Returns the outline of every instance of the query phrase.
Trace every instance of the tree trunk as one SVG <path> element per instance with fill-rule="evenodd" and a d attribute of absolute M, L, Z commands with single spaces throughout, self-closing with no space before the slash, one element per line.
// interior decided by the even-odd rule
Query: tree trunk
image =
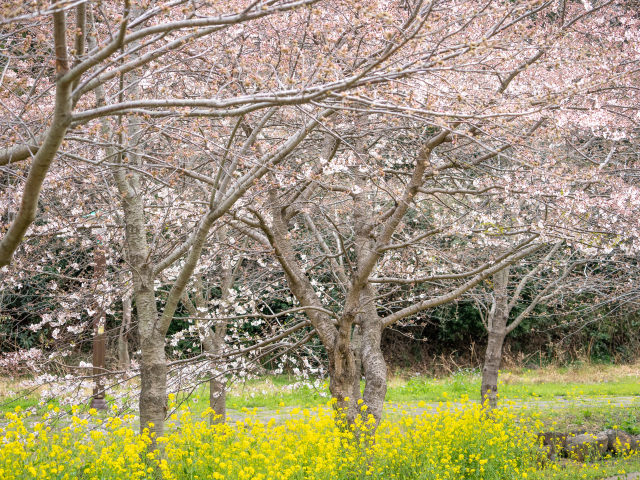
<path fill-rule="evenodd" d="M 138 174 L 134 173 L 127 180 L 123 167 L 113 166 L 112 171 L 119 190 L 123 195 L 122 202 L 126 231 L 127 259 L 132 268 L 133 287 L 136 303 L 141 352 L 141 389 L 139 405 L 141 431 L 147 428 L 154 433 L 152 449 L 155 447 L 155 439 L 163 435 L 167 401 L 166 385 L 165 332 L 158 329 L 158 314 L 154 290 L 154 278 L 152 265 L 148 262 L 149 250 L 147 242 L 142 200 L 138 192 L 142 191 Z M 133 151 L 130 155 L 133 160 L 137 158 Z"/>
<path fill-rule="evenodd" d="M 481 390 L 481 398 L 483 402 L 488 402 L 488 407 L 492 409 L 497 407 L 498 381 L 502 352 L 502 348 L 505 335 L 504 330 L 500 333 L 493 331 L 489 333 L 489 338 L 485 358 L 482 377 Z"/>
<path fill-rule="evenodd" d="M 217 373 L 214 368 L 210 382 L 210 408 L 216 413 L 211 419 L 211 424 L 223 424 L 226 420 L 226 378 L 224 374 Z M 235 266 L 232 265 L 232 260 L 227 253 L 223 258 L 223 266 L 221 284 L 221 288 L 222 292 L 221 297 L 223 307 L 222 309 L 223 317 L 230 316 L 230 308 L 227 304 L 230 294 L 230 289 L 233 288 L 235 281 L 241 270 L 244 257 L 240 256 Z M 216 322 L 212 341 L 214 353 L 220 353 L 224 350 L 225 344 L 225 338 L 227 331 L 227 320 L 221 320 Z M 220 240 L 226 239 L 226 227 L 220 230 Z M 248 236 L 245 240 L 245 249 L 248 244 Z"/>
<path fill-rule="evenodd" d="M 140 412 L 140 427 L 142 432 L 146 428 L 155 433 L 152 447 L 155 447 L 155 439 L 163 435 L 165 415 L 167 408 L 167 387 L 165 348 L 165 332 L 158 329 L 158 314 L 154 290 L 154 277 L 151 265 L 147 262 L 148 250 L 141 197 L 134 193 L 141 190 L 135 174 L 130 181 L 134 186 L 126 189 L 128 194 L 123 200 L 125 216 L 128 260 L 132 267 L 134 292 L 136 301 L 141 352 L 141 389 L 139 406 Z M 119 177 L 122 172 L 116 170 L 114 176 Z"/>
<path fill-rule="evenodd" d="M 354 351 L 356 378 L 354 382 L 352 396 L 356 404 L 362 397 L 360 382 L 362 371 L 362 328 L 358 325 L 356 325 L 353 330 L 352 335 L 352 342 Z"/>
<path fill-rule="evenodd" d="M 387 367 L 380 346 L 380 327 L 366 328 L 365 339 L 363 342 L 363 362 L 365 381 L 365 385 L 363 399 L 367 409 L 364 413 L 365 418 L 371 415 L 374 417 L 377 426 L 381 419 L 383 411 L 387 388 L 386 378 L 387 376 Z"/>
<path fill-rule="evenodd" d="M 508 285 L 510 268 L 507 267 L 493 275 L 494 291 L 492 306 L 488 316 L 487 326 L 488 334 L 488 342 L 483 370 L 483 374 L 481 386 L 481 402 L 488 402 L 488 407 L 493 409 L 497 406 L 498 384 L 499 371 L 501 362 L 503 342 L 506 336 L 506 326 L 508 321 L 509 311 L 508 300 L 509 300 L 507 287 Z"/>
<path fill-rule="evenodd" d="M 223 424 L 226 420 L 226 378 L 224 372 L 220 373 L 213 367 L 210 382 L 210 408 L 214 410 L 215 414 L 211 417 L 211 424 Z M 227 320 L 216 321 L 215 330 L 212 341 L 214 354 L 219 354 L 224 350 L 227 325 Z M 235 276 L 230 267 L 223 270 L 222 289 L 222 298 L 223 302 L 227 301 L 229 297 L 229 288 L 231 288 L 234 282 Z M 222 308 L 223 317 L 229 313 L 229 308 Z"/>
<path fill-rule="evenodd" d="M 329 386 L 332 397 L 336 399 L 335 407 L 339 415 L 338 419 L 340 426 L 344 427 L 353 423 L 357 414 L 357 400 L 353 397 L 354 384 L 358 376 L 356 372 L 356 360 L 353 348 L 350 342 L 350 335 L 351 325 L 350 325 L 347 333 L 344 328 L 339 331 L 333 349 L 328 349 L 330 385 Z"/>
<path fill-rule="evenodd" d="M 122 164 L 122 154 L 116 151 L 112 145 L 106 148 L 107 157 L 114 159 L 111 171 L 120 194 L 124 215 L 126 247 L 126 259 L 131 268 L 137 312 L 141 354 L 141 390 L 139 399 L 140 425 L 141 432 L 148 428 L 153 435 L 151 449 L 156 449 L 156 438 L 163 436 L 165 418 L 167 410 L 167 371 L 165 353 L 165 332 L 160 327 L 154 289 L 154 279 L 153 266 L 149 260 L 149 252 L 142 194 L 144 190 L 139 173 L 127 170 Z M 143 164 L 138 151 L 141 138 L 140 119 L 130 119 L 128 124 L 129 142 L 130 147 L 127 152 L 131 164 L 137 166 Z M 127 79 L 127 97 L 133 100 L 138 99 L 138 72 L 130 72 Z M 96 105 L 105 105 L 105 89 L 99 86 L 96 90 Z M 112 134 L 109 123 L 103 118 L 101 134 Z M 88 39 L 90 50 L 95 39 L 91 34 Z"/>
<path fill-rule="evenodd" d="M 197 278 L 195 283 L 196 291 L 194 295 L 197 308 L 194 305 L 187 292 L 183 292 L 182 300 L 192 316 L 197 318 L 196 324 L 202 339 L 202 348 L 208 354 L 214 356 L 222 351 L 224 347 L 224 337 L 226 330 L 226 321 L 218 321 L 216 324 L 216 332 L 213 332 L 206 321 L 202 317 L 206 316 L 206 301 L 205 292 L 201 278 Z M 210 388 L 209 403 L 210 408 L 214 410 L 215 414 L 210 416 L 211 424 L 220 424 L 225 422 L 226 414 L 226 380 L 224 376 L 224 372 L 218 372 L 215 363 L 215 359 L 211 363 L 210 377 L 209 384 Z M 224 287 L 226 278 L 223 273 L 222 300 L 226 299 L 225 291 Z M 226 309 L 223 307 L 223 316 L 225 316 Z M 224 323 L 223 328 L 220 324 Z"/>
<path fill-rule="evenodd" d="M 375 297 L 375 288 L 369 283 L 364 289 L 363 301 L 366 314 L 364 316 L 362 346 L 362 361 L 364 369 L 365 385 L 363 398 L 366 408 L 362 413 L 365 420 L 370 414 L 375 420 L 375 425 L 371 433 L 375 431 L 382 417 L 387 388 L 387 367 L 381 350 L 382 320 L 378 315 L 375 303 L 371 299 Z"/>
<path fill-rule="evenodd" d="M 140 430 L 147 428 L 156 434 L 154 440 L 164 434 L 164 422 L 167 410 L 167 374 L 165 352 L 165 337 L 164 332 L 158 332 L 155 327 L 158 315 L 155 300 L 152 275 L 148 275 L 145 282 L 136 289 L 136 302 L 139 324 L 139 332 L 141 347 L 141 382 L 140 405 Z"/>
<path fill-rule="evenodd" d="M 148 428 L 153 435 L 151 448 L 156 449 L 156 439 L 164 435 L 164 424 L 167 411 L 167 371 L 165 351 L 166 328 L 161 327 L 155 298 L 153 265 L 149 259 L 150 255 L 142 194 L 144 190 L 140 174 L 134 171 L 129 171 L 122 166 L 122 157 L 111 147 L 107 152 L 116 164 L 111 167 L 115 182 L 122 197 L 122 204 L 124 215 L 127 255 L 127 260 L 131 267 L 138 320 L 138 328 L 141 352 L 141 389 L 139 403 L 141 432 Z M 130 118 L 127 126 L 129 141 L 127 152 L 130 164 L 137 166 L 143 165 L 139 151 L 142 133 L 140 118 Z M 128 99 L 135 100 L 139 98 L 138 71 L 128 73 L 126 91 Z M 108 131 L 108 123 L 103 123 L 103 130 Z"/>
<path fill-rule="evenodd" d="M 131 322 L 131 297 L 128 295 L 123 298 L 123 317 L 117 342 L 119 364 L 119 368 L 122 370 L 129 371 L 131 367 L 130 362 L 130 357 L 128 347 L 127 337 Z"/>
<path fill-rule="evenodd" d="M 211 419 L 211 424 L 223 424 L 226 420 L 226 380 L 223 373 L 220 377 L 212 377 L 210 381 L 210 408 L 216 413 Z"/>
<path fill-rule="evenodd" d="M 386 391 L 386 365 L 380 347 L 382 328 L 382 322 L 377 313 L 375 298 L 377 289 L 371 284 L 365 282 L 359 295 L 359 304 L 358 309 L 364 311 L 359 316 L 362 322 L 361 355 L 362 366 L 364 371 L 365 384 L 363 396 L 363 404 L 358 408 L 358 412 L 366 422 L 371 414 L 376 421 L 369 433 L 373 434 L 382 416 Z M 366 271 L 371 267 L 367 266 L 371 252 L 376 250 L 373 234 L 375 223 L 372 206 L 369 200 L 366 178 L 357 171 L 355 185 L 359 187 L 360 192 L 354 196 L 353 217 L 356 235 L 355 240 L 358 270 Z M 360 138 L 356 144 L 356 149 L 359 155 L 368 156 L 366 138 Z"/>

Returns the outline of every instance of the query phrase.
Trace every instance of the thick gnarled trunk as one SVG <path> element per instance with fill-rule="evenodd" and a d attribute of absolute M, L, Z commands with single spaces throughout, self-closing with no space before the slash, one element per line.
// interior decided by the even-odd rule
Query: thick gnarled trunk
<path fill-rule="evenodd" d="M 387 388 L 387 369 L 380 345 L 381 341 L 381 320 L 376 314 L 374 322 L 367 322 L 364 327 L 362 354 L 362 362 L 365 380 L 365 385 L 363 397 L 363 403 L 366 409 L 363 413 L 363 418 L 368 418 L 368 414 L 374 417 L 377 427 L 382 417 Z"/>
<path fill-rule="evenodd" d="M 386 364 L 381 350 L 382 320 L 379 316 L 373 299 L 376 295 L 376 288 L 371 284 L 367 284 L 363 289 L 361 297 L 364 313 L 360 315 L 362 322 L 361 359 L 365 382 L 362 405 L 358 409 L 364 421 L 368 421 L 369 416 L 373 416 L 375 422 L 369 432 L 374 433 L 382 417 L 387 388 L 387 371 Z"/>
<path fill-rule="evenodd" d="M 334 348 L 328 349 L 329 367 L 329 376 L 330 380 L 329 387 L 332 396 L 335 400 L 335 407 L 341 420 L 345 421 L 349 424 L 353 423 L 357 414 L 357 400 L 354 396 L 354 386 L 357 380 L 359 384 L 359 374 L 356 370 L 356 359 L 353 347 L 350 341 L 349 333 L 340 331 L 336 337 Z"/>
<path fill-rule="evenodd" d="M 360 325 L 355 325 L 352 334 L 351 340 L 353 348 L 355 360 L 356 379 L 354 381 L 352 397 L 356 403 L 362 398 L 362 395 L 360 382 L 362 374 L 362 351 L 363 333 Z"/>
<path fill-rule="evenodd" d="M 381 215 L 384 219 L 380 230 L 380 218 L 371 202 L 364 171 L 354 168 L 355 186 L 352 192 L 355 265 L 349 260 L 339 235 L 338 243 L 346 260 L 350 265 L 351 277 L 335 257 L 308 214 L 303 214 L 305 222 L 326 255 L 331 257 L 331 264 L 344 289 L 345 297 L 342 307 L 342 314 L 333 321 L 328 315 L 309 310 L 306 313 L 327 351 L 329 362 L 330 391 L 339 412 L 347 411 L 343 419 L 352 424 L 363 410 L 357 404 L 360 394 L 359 381 L 362 367 L 366 383 L 363 396 L 363 406 L 367 416 L 372 415 L 378 423 L 381 419 L 386 391 L 386 366 L 380 347 L 383 323 L 376 310 L 375 290 L 368 281 L 370 277 L 424 181 L 423 177 L 427 167 L 431 150 L 446 139 L 447 132 L 443 132 L 432 139 L 421 150 L 409 182 L 393 207 Z M 308 277 L 308 273 L 301 269 L 291 244 L 288 226 L 291 219 L 303 210 L 297 206 L 307 202 L 316 187 L 312 182 L 293 194 L 293 199 L 281 197 L 275 187 L 269 189 L 269 198 L 272 222 L 268 222 L 260 212 L 253 208 L 249 209 L 258 220 L 257 224 L 249 219 L 242 221 L 250 226 L 258 225 L 267 237 L 260 242 L 269 245 L 284 271 L 290 289 L 302 306 L 324 307 Z M 332 155 L 330 151 L 335 149 L 329 135 L 320 159 L 326 162 Z M 359 156 L 368 156 L 367 138 L 358 139 L 356 149 Z M 358 325 L 352 335 L 354 324 Z"/>
<path fill-rule="evenodd" d="M 361 415 L 362 420 L 366 422 L 371 414 L 375 420 L 374 425 L 370 427 L 370 433 L 374 434 L 382 415 L 386 393 L 386 365 L 380 347 L 382 331 L 382 322 L 377 312 L 375 297 L 377 293 L 376 286 L 366 282 L 361 285 L 358 308 L 364 312 L 359 315 L 361 322 L 360 328 L 362 333 L 360 354 L 365 382 L 362 405 L 358 406 L 356 413 Z M 354 195 L 354 208 L 355 240 L 358 270 L 370 273 L 373 268 L 371 261 L 372 252 L 377 251 L 373 233 L 375 228 L 376 222 L 371 204 L 366 189 L 366 177 L 356 172 L 356 183 L 361 193 Z M 356 149 L 361 156 L 367 155 L 366 140 L 362 138 L 357 141 Z"/>

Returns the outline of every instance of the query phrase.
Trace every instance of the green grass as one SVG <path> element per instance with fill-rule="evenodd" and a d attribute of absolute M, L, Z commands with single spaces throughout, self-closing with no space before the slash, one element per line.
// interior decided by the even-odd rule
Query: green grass
<path fill-rule="evenodd" d="M 582 396 L 633 396 L 640 395 L 640 384 L 625 379 L 616 382 L 595 384 L 589 384 L 568 382 L 528 383 L 508 383 L 500 382 L 499 389 L 500 398 L 516 400 L 552 399 L 558 397 L 572 398 Z M 417 378 L 410 380 L 405 384 L 388 389 L 387 398 L 396 401 L 411 401 L 415 400 L 434 401 L 441 401 L 466 395 L 470 398 L 480 398 L 480 378 L 470 375 L 459 375 L 444 380 Z"/>
<path fill-rule="evenodd" d="M 591 366 L 580 370 L 575 368 L 558 368 L 551 370 L 504 372 L 499 387 L 500 398 L 507 400 L 534 400 L 551 401 L 555 399 L 569 400 L 581 397 L 599 397 L 640 396 L 640 382 L 607 366 Z M 330 397 L 327 380 L 322 381 L 317 388 L 300 387 L 294 388 L 296 381 L 295 377 L 283 376 L 267 376 L 232 385 L 227 396 L 227 408 L 235 410 L 256 408 L 274 410 L 284 407 L 311 407 L 326 403 Z M 422 376 L 407 378 L 397 377 L 390 379 L 386 397 L 387 401 L 407 403 L 414 402 L 440 402 L 467 396 L 471 399 L 479 399 L 480 378 L 477 372 L 467 371 L 440 379 Z M 209 390 L 206 382 L 189 394 L 180 396 L 195 413 L 204 411 L 208 405 Z M 0 413 L 12 410 L 18 405 L 25 409 L 38 405 L 38 398 L 34 395 L 17 397 L 9 390 L 1 399 Z M 610 370 L 606 381 L 592 381 Z"/>
<path fill-rule="evenodd" d="M 296 383 L 295 379 L 285 376 L 267 376 L 259 379 L 249 380 L 241 384 L 231 385 L 227 397 L 227 409 L 236 410 L 257 408 L 262 409 L 276 410 L 282 407 L 312 407 L 324 404 L 330 399 L 327 381 L 322 382 L 318 388 L 309 388 L 305 386 L 292 388 Z M 209 387 L 206 382 L 189 394 L 183 394 L 178 397 L 178 404 L 182 401 L 189 405 L 190 410 L 196 414 L 203 412 L 209 405 Z"/>
<path fill-rule="evenodd" d="M 26 410 L 34 406 L 38 406 L 39 400 L 37 397 L 33 395 L 27 396 L 7 396 L 2 399 L 2 405 L 0 405 L 0 413 L 5 413 L 14 410 L 17 406 L 21 407 L 21 409 Z"/>
<path fill-rule="evenodd" d="M 327 381 L 322 382 L 318 388 L 299 387 L 291 388 L 296 380 L 285 376 L 269 376 L 249 381 L 232 386 L 227 398 L 227 409 L 255 408 L 274 410 L 283 407 L 311 407 L 326 403 L 330 397 Z M 555 399 L 574 399 L 582 397 L 599 397 L 640 396 L 640 384 L 623 377 L 612 382 L 587 384 L 575 382 L 565 382 L 531 383 L 526 381 L 503 383 L 499 384 L 499 395 L 504 400 L 538 400 L 551 401 Z M 407 380 L 391 379 L 386 396 L 386 401 L 406 403 L 423 401 L 428 402 L 438 402 L 457 399 L 467 396 L 471 399 L 479 398 L 480 386 L 480 378 L 473 374 L 460 374 L 442 379 L 417 377 Z M 209 395 L 208 385 L 203 384 L 189 396 L 188 402 L 192 411 L 201 412 L 207 408 Z"/>

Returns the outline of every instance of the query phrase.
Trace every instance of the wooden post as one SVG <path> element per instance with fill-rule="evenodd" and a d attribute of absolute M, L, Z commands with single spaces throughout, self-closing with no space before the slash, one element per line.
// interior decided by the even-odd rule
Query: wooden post
<path fill-rule="evenodd" d="M 105 329 L 106 317 L 106 312 L 99 303 L 93 322 L 94 331 L 93 346 L 93 376 L 102 375 L 105 371 L 106 341 Z M 91 402 L 91 408 L 100 409 L 107 409 L 107 405 L 105 399 L 105 393 L 104 389 L 105 381 L 104 377 L 96 377 L 94 380 L 93 394 Z M 106 263 L 105 251 L 98 249 L 95 253 L 95 263 L 94 278 L 99 280 L 104 278 Z"/>

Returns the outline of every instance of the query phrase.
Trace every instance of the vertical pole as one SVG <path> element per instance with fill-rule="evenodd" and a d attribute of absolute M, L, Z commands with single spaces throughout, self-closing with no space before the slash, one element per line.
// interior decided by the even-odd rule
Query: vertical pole
<path fill-rule="evenodd" d="M 100 409 L 107 409 L 104 387 L 105 383 L 104 377 L 95 377 L 105 372 L 106 338 L 105 331 L 106 313 L 99 302 L 93 323 L 94 330 L 93 347 L 93 373 L 95 378 L 91 403 L 91 408 Z M 98 280 L 103 279 L 105 273 L 106 263 L 105 251 L 99 249 L 95 253 L 95 264 L 94 277 Z"/>

